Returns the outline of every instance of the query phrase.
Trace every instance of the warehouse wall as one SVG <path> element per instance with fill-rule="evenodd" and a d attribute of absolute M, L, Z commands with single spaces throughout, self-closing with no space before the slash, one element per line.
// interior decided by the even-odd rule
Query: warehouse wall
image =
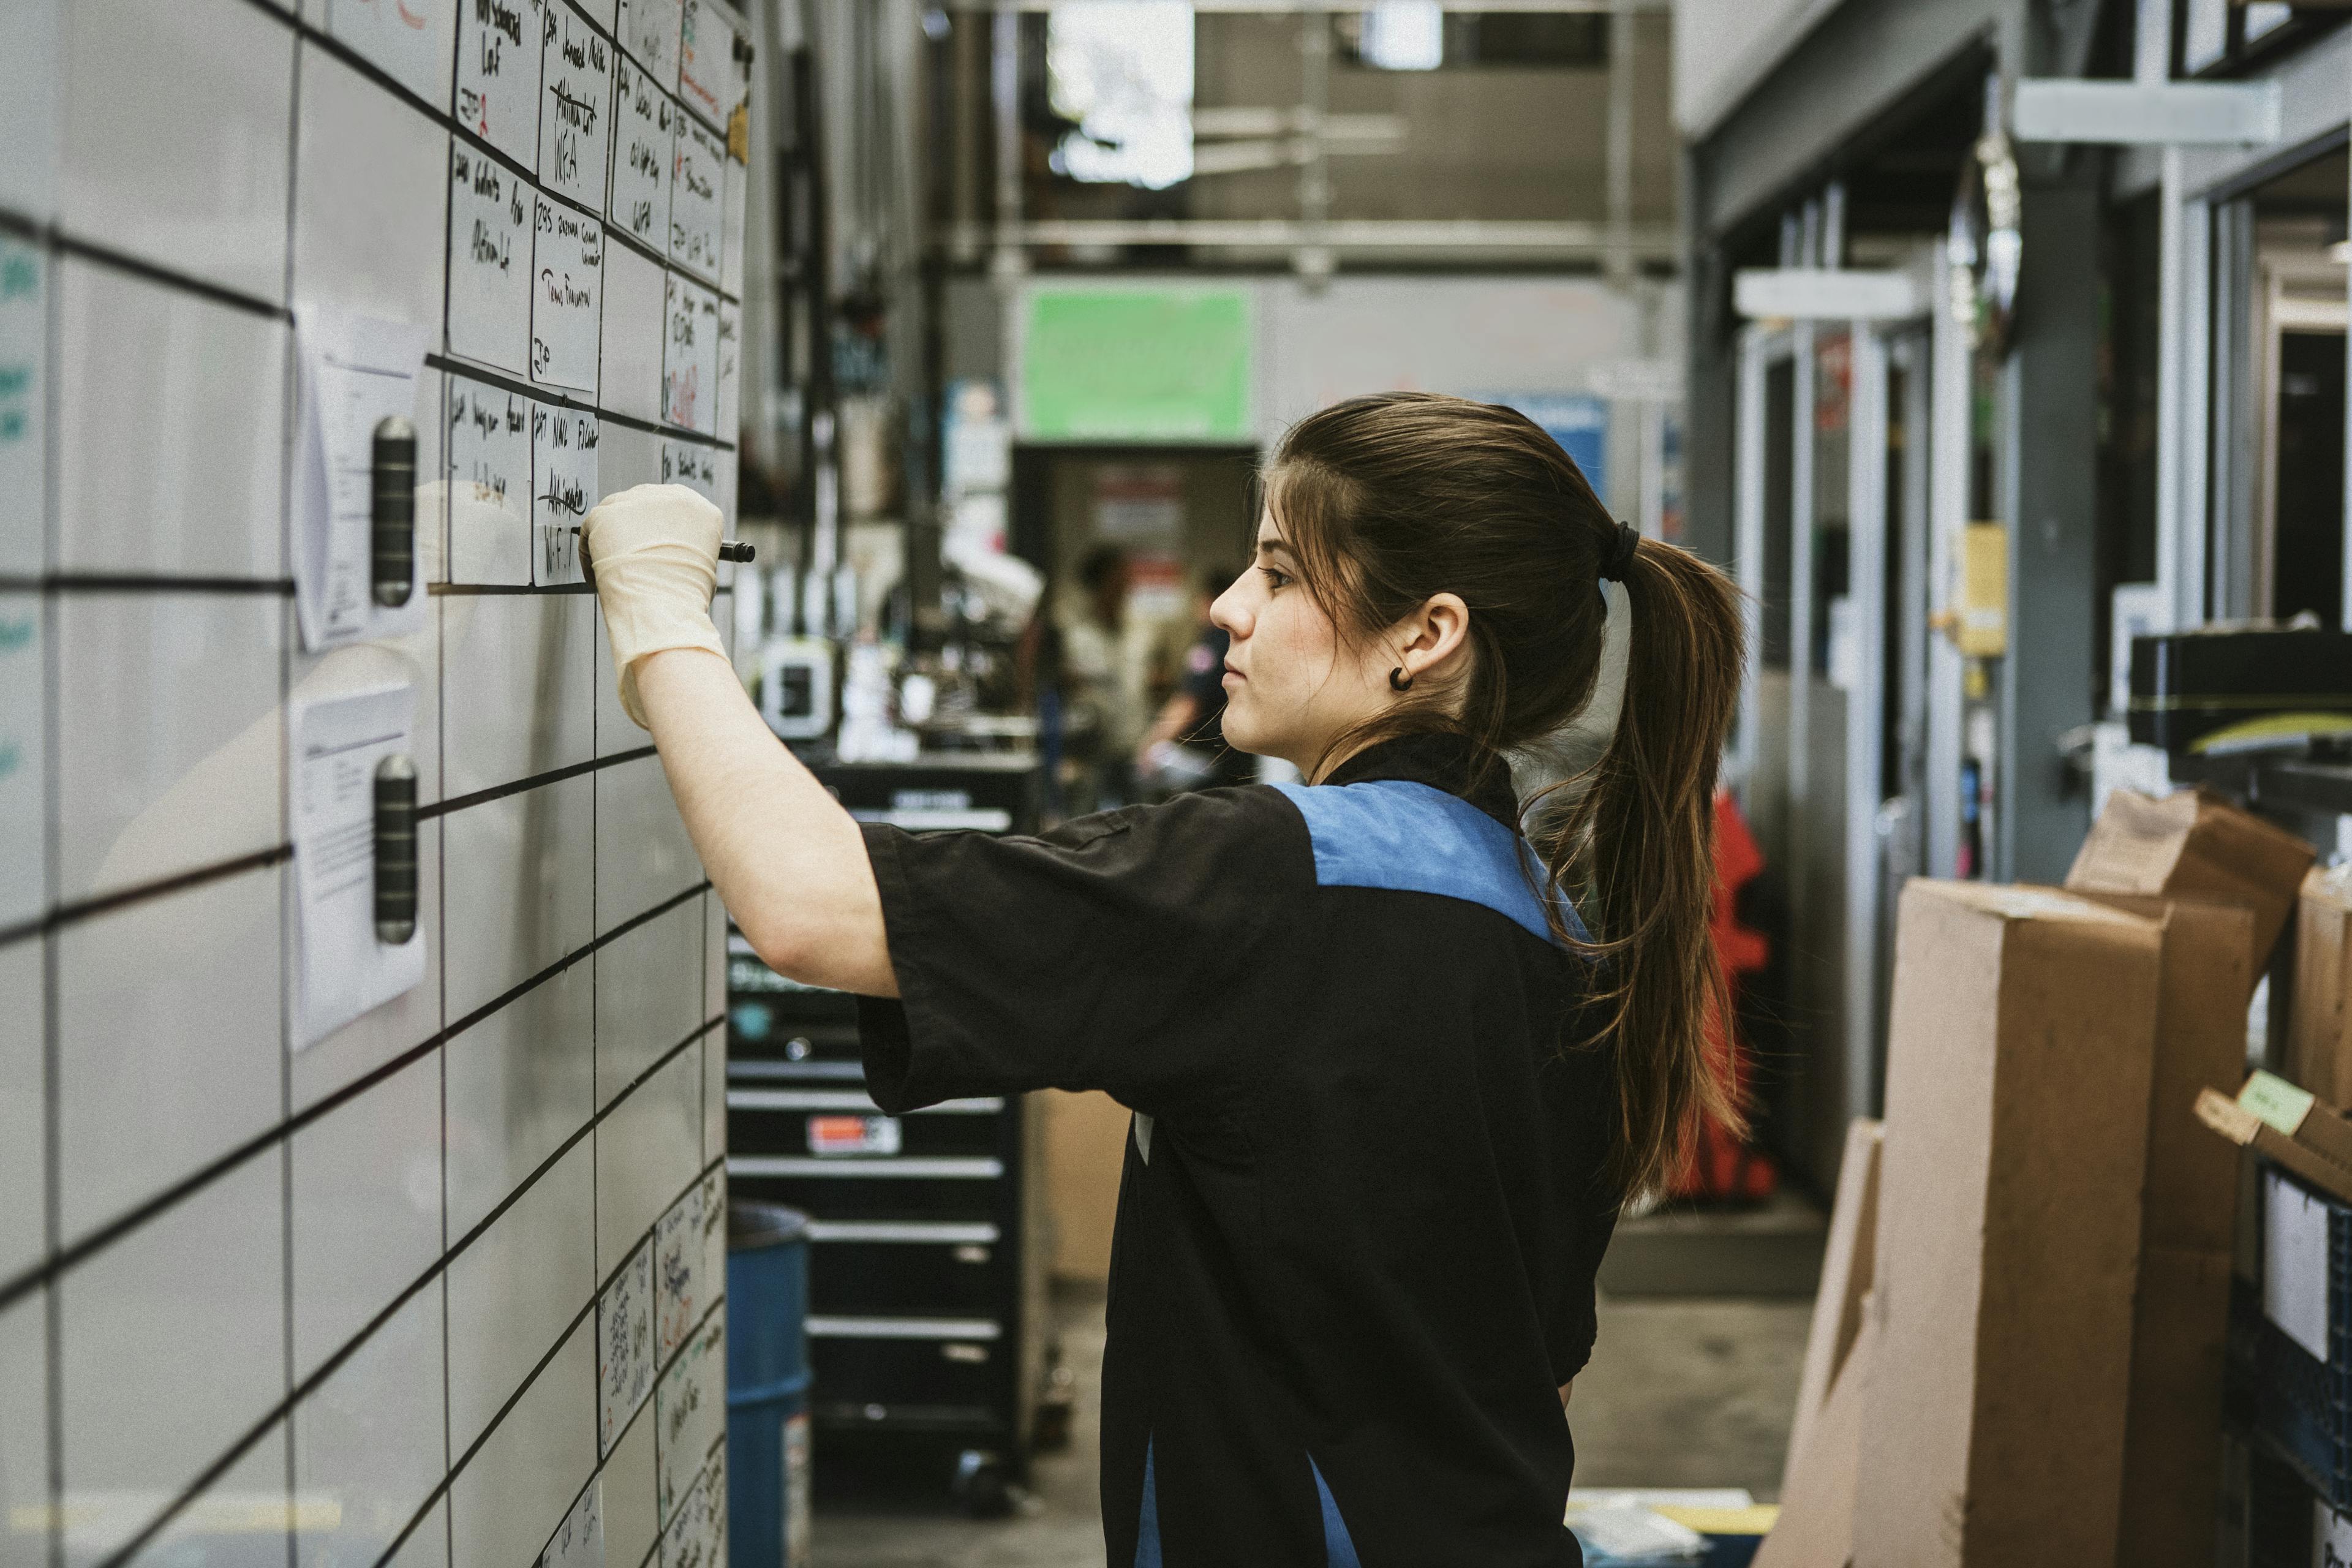
<path fill-rule="evenodd" d="M 536 1561 L 695 1568 L 723 1551 L 723 916 L 684 835 L 646 736 L 619 713 L 593 599 L 562 548 L 579 499 L 678 472 L 733 508 L 733 327 L 744 169 L 724 156 L 725 101 L 703 129 L 679 111 L 681 34 L 730 71 L 732 18 L 700 0 L 14 0 L 0 8 L 0 1566 L 149 1560 L 196 1547 L 215 1561 L 315 1563 L 526 1568 Z M 289 705 L 391 679 L 414 684 L 422 798 L 424 983 L 306 1048 L 289 1024 L 298 924 L 286 756 Z M 416 383 L 426 615 L 413 636 L 310 653 L 295 628 L 296 330 L 331 306 L 425 328 L 428 366 Z M 534 340 L 533 237 L 571 245 L 591 330 L 569 370 Z M 680 166 L 711 195 L 668 201 Z"/>

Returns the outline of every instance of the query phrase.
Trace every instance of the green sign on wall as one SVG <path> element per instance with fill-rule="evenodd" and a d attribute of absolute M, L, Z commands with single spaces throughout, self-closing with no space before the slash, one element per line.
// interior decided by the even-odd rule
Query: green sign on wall
<path fill-rule="evenodd" d="M 1019 436 L 1032 441 L 1250 444 L 1257 436 L 1253 425 L 1254 300 L 1249 289 L 1231 288 L 1038 288 L 1028 290 L 1020 306 Z"/>

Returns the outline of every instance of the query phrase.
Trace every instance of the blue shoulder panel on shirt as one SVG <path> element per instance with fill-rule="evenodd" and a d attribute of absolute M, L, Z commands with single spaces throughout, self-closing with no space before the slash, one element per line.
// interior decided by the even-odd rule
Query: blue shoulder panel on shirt
<path fill-rule="evenodd" d="M 1530 873 L 1540 879 L 1541 868 L 1525 839 L 1467 801 L 1424 784 L 1397 779 L 1341 785 L 1275 784 L 1297 806 L 1308 827 L 1319 886 L 1372 888 L 1434 894 L 1479 904 L 1504 915 L 1535 935 L 1552 941 Z M 1562 903 L 1568 929 L 1581 940 L 1586 931 L 1573 909 Z"/>

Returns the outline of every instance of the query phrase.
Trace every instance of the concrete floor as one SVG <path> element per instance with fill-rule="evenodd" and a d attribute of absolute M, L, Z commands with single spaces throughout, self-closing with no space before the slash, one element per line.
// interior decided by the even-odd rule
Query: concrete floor
<path fill-rule="evenodd" d="M 1745 1487 L 1763 1500 L 1776 1500 L 1810 1311 L 1804 1300 L 1647 1300 L 1602 1301 L 1595 1358 L 1579 1380 L 1570 1414 L 1578 1446 L 1580 1487 Z M 815 1522 L 814 1568 L 1101 1568 L 1103 1558 L 1096 1472 L 1099 1364 L 1104 1335 L 1100 1295 L 1068 1291 L 1055 1298 L 1065 1358 L 1078 1373 L 1078 1399 L 1068 1448 L 1037 1460 L 1028 1506 L 1008 1521 L 976 1523 L 944 1510 L 821 1511 Z"/>

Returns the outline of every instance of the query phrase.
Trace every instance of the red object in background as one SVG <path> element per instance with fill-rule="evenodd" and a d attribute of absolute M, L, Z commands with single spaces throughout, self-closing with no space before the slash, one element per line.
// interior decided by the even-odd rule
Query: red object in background
<path fill-rule="evenodd" d="M 1727 793 L 1718 791 L 1715 800 L 1717 881 L 1711 928 L 1718 957 L 1736 996 L 1743 975 L 1762 969 L 1769 957 L 1769 943 L 1761 934 L 1738 925 L 1735 907 L 1738 892 L 1763 870 L 1763 856 L 1742 816 Z M 1759 1201 L 1772 1194 L 1777 1185 L 1777 1171 L 1770 1158 L 1709 1117 L 1700 1126 L 1685 1169 L 1669 1188 L 1668 1196 L 1675 1199 Z M 1748 1079 L 1747 1054 L 1737 1038 L 1736 1021 L 1710 1020 L 1708 1047 L 1712 1066 L 1737 1100 L 1745 1100 Z"/>

